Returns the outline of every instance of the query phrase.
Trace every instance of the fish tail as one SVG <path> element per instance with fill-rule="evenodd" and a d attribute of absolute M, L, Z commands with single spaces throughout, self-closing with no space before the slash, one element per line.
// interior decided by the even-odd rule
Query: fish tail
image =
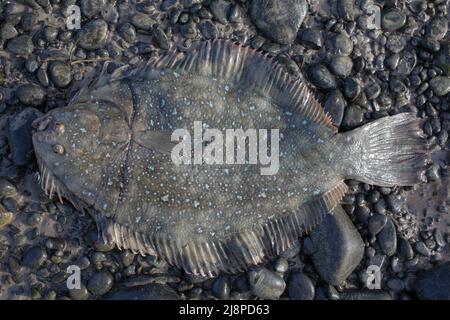
<path fill-rule="evenodd" d="M 421 128 L 423 120 L 419 119 L 412 113 L 401 113 L 396 115 L 381 118 L 349 132 L 342 134 L 348 149 L 346 151 L 350 158 L 345 169 L 347 178 L 355 179 L 370 184 L 389 187 L 396 185 L 403 186 L 410 186 L 425 181 L 425 174 L 430 158 L 430 146 Z"/>

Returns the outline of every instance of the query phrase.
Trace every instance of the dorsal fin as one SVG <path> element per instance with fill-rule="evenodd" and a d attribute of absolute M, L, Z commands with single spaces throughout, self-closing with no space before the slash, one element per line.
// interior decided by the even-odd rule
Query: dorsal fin
<path fill-rule="evenodd" d="M 173 53 L 152 61 L 146 67 L 153 68 L 173 68 L 225 80 L 231 82 L 238 83 L 240 87 L 249 90 L 256 91 L 269 97 L 280 106 L 297 112 L 302 116 L 316 123 L 324 125 L 337 132 L 337 128 L 333 124 L 330 116 L 325 113 L 322 107 L 317 101 L 311 91 L 303 81 L 293 79 L 268 53 L 263 53 L 250 47 L 242 46 L 227 40 L 215 40 L 211 41 L 204 41 L 194 44 L 183 56 Z"/>

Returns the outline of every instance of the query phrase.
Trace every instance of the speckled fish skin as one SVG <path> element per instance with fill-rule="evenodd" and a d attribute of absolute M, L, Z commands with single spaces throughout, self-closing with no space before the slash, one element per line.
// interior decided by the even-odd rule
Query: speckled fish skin
<path fill-rule="evenodd" d="M 311 230 L 340 201 L 346 190 L 344 180 L 351 178 L 380 185 L 411 185 L 419 182 L 428 157 L 428 148 L 421 134 L 419 121 L 412 114 L 403 114 L 376 121 L 353 131 L 340 134 L 303 84 L 293 80 L 266 56 L 226 41 L 206 42 L 185 56 L 156 61 L 125 77 L 112 77 L 110 81 L 94 88 L 73 100 L 69 106 L 52 111 L 37 121 L 33 140 L 45 191 L 51 196 L 54 192 L 67 198 L 79 208 L 90 212 L 96 221 L 103 240 L 142 254 L 156 254 L 189 273 L 214 276 L 222 271 L 235 272 L 243 270 L 285 250 L 302 234 Z M 224 129 L 280 129 L 280 165 L 277 175 L 260 175 L 260 165 L 173 165 L 170 155 L 170 134 L 176 129 L 184 128 L 193 133 L 193 121 L 201 121 L 210 128 Z"/>

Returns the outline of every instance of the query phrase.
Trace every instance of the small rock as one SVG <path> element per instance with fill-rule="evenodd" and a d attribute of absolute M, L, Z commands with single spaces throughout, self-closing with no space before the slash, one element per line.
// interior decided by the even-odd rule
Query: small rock
<path fill-rule="evenodd" d="M 394 224 L 391 219 L 387 219 L 387 221 L 384 227 L 381 231 L 377 236 L 377 241 L 379 245 L 382 252 L 388 256 L 390 256 L 394 255 L 397 249 L 397 242 L 396 229 Z"/>
<path fill-rule="evenodd" d="M 368 228 L 371 235 L 377 235 L 383 228 L 387 222 L 387 220 L 388 220 L 386 216 L 382 214 L 375 214 L 369 219 Z"/>
<path fill-rule="evenodd" d="M 287 271 L 289 267 L 288 261 L 284 258 L 280 257 L 275 263 L 274 268 L 275 271 L 279 273 L 283 273 Z"/>
<path fill-rule="evenodd" d="M 10 40 L 7 45 L 7 50 L 14 54 L 22 56 L 26 56 L 30 55 L 33 51 L 34 49 L 34 45 L 31 37 L 27 35 L 22 35 L 17 37 Z"/>
<path fill-rule="evenodd" d="M 160 27 L 158 27 L 154 29 L 154 35 L 156 42 L 160 48 L 164 50 L 168 50 L 170 46 L 169 41 L 166 34 L 164 32 Z"/>
<path fill-rule="evenodd" d="M 288 289 L 289 297 L 293 300 L 313 300 L 315 295 L 315 288 L 313 283 L 309 277 L 305 273 L 298 272 L 291 275 L 289 279 Z"/>
<path fill-rule="evenodd" d="M 276 273 L 264 268 L 257 271 L 253 270 L 248 273 L 248 280 L 253 294 L 260 298 L 265 299 L 275 299 L 279 298 L 284 291 L 286 286 L 286 284 L 282 277 Z"/>
<path fill-rule="evenodd" d="M 1 204 L 0 207 L 0 229 L 5 226 L 9 224 L 13 221 L 14 216 L 12 212 L 7 211 Z"/>
<path fill-rule="evenodd" d="M 430 86 L 434 93 L 438 96 L 443 96 L 449 93 L 450 91 L 450 76 L 438 76 L 430 80 Z"/>
<path fill-rule="evenodd" d="M 323 64 L 316 64 L 318 65 L 313 65 L 309 67 L 308 71 L 310 79 L 313 84 L 321 89 L 327 90 L 332 89 L 336 89 L 337 85 L 335 77 L 331 73 Z"/>
<path fill-rule="evenodd" d="M 216 20 L 225 25 L 228 23 L 228 18 L 227 18 L 229 14 L 231 6 L 230 2 L 222 0 L 217 0 L 211 2 L 210 7 L 211 12 Z"/>
<path fill-rule="evenodd" d="M 399 29 L 403 27 L 404 26 L 406 21 L 406 17 L 401 11 L 396 8 L 392 8 L 387 10 L 382 13 L 382 18 L 381 20 L 383 29 L 387 31 L 394 31 Z"/>
<path fill-rule="evenodd" d="M 306 0 L 287 0 L 283 1 L 271 0 L 252 0 L 250 10 L 250 15 L 257 28 L 269 39 L 278 43 L 289 45 L 293 43 L 297 35 L 297 33 L 307 13 L 308 7 Z"/>
<path fill-rule="evenodd" d="M 420 277 L 416 283 L 416 293 L 419 298 L 425 300 L 450 300 L 450 262 L 446 262 L 429 270 L 421 277 Z"/>
<path fill-rule="evenodd" d="M 204 38 L 208 40 L 213 39 L 215 39 L 217 36 L 217 29 L 214 24 L 210 21 L 206 20 L 207 21 L 203 21 L 197 25 L 200 31 Z"/>
<path fill-rule="evenodd" d="M 427 26 L 426 31 L 426 37 L 430 37 L 438 41 L 442 40 L 445 36 L 447 34 L 448 28 L 448 19 L 444 17 L 440 16 L 435 16 L 429 23 Z"/>
<path fill-rule="evenodd" d="M 78 43 L 77 41 L 78 46 L 84 49 L 88 50 L 92 50 L 99 49 L 104 47 L 106 43 L 108 32 L 108 27 L 105 21 L 100 19 L 94 20 L 89 22 L 82 27 L 78 32 Z"/>
<path fill-rule="evenodd" d="M 431 253 L 429 248 L 426 246 L 424 242 L 420 241 L 416 243 L 414 248 L 416 252 L 426 257 L 430 257 Z"/>
<path fill-rule="evenodd" d="M 59 88 L 64 88 L 68 86 L 72 80 L 72 72 L 70 66 L 63 62 L 57 61 L 50 64 L 49 69 L 48 71 L 51 79 L 54 85 Z"/>
<path fill-rule="evenodd" d="M 320 29 L 306 29 L 302 34 L 301 39 L 302 43 L 306 46 L 316 50 L 322 48 L 323 44 L 323 38 L 322 33 Z"/>
<path fill-rule="evenodd" d="M 351 73 L 353 65 L 352 59 L 350 57 L 346 56 L 336 56 L 331 59 L 330 66 L 331 71 L 336 75 L 340 77 L 344 78 L 348 77 Z"/>
<path fill-rule="evenodd" d="M 336 55 L 349 55 L 352 53 L 353 49 L 353 43 L 349 37 L 344 33 L 341 33 L 332 38 L 332 43 L 331 41 L 332 47 L 332 53 Z"/>
<path fill-rule="evenodd" d="M 156 22 L 154 19 L 153 19 L 148 15 L 138 12 L 131 17 L 131 23 L 137 28 L 143 30 L 151 30 L 151 29 Z"/>
<path fill-rule="evenodd" d="M 16 95 L 20 102 L 25 105 L 34 106 L 40 106 L 44 101 L 45 95 L 45 91 L 39 86 L 35 84 L 24 84 L 17 88 Z"/>
<path fill-rule="evenodd" d="M 90 294 L 85 285 L 81 284 L 79 289 L 73 289 L 69 290 L 69 297 L 73 300 L 86 300 L 89 298 Z"/>
<path fill-rule="evenodd" d="M 342 94 L 340 90 L 333 90 L 328 96 L 324 104 L 324 111 L 328 113 L 331 117 L 334 125 L 338 127 L 340 126 L 343 118 L 344 112 L 346 105 L 346 101 Z"/>
<path fill-rule="evenodd" d="M 107 5 L 107 1 L 105 0 L 81 0 L 81 10 L 82 12 L 87 18 L 91 18 L 96 15 L 102 12 L 102 11 Z"/>
<path fill-rule="evenodd" d="M 341 18 L 347 21 L 354 21 L 354 0 L 339 0 L 341 1 L 337 1 L 337 12 L 340 18 Z"/>
<path fill-rule="evenodd" d="M 399 237 L 398 247 L 400 256 L 408 260 L 412 259 L 414 256 L 414 252 L 410 243 L 409 242 L 409 241 L 402 237 Z"/>
<path fill-rule="evenodd" d="M 364 253 L 364 245 L 361 237 L 350 219 L 342 208 L 339 206 L 334 210 L 334 214 L 327 215 L 324 221 L 311 233 L 311 238 L 314 245 L 315 251 L 312 256 L 312 260 L 314 265 L 322 279 L 328 283 L 334 285 L 339 285 L 347 278 L 360 262 Z"/>
<path fill-rule="evenodd" d="M 47 259 L 47 254 L 45 250 L 40 246 L 33 246 L 26 251 L 23 258 L 23 265 L 33 270 L 36 270 L 40 268 Z"/>
<path fill-rule="evenodd" d="M 353 105 L 348 106 L 345 110 L 342 123 L 342 127 L 345 129 L 352 129 L 361 125 L 364 118 L 364 115 L 362 109 L 357 105 L 351 104 Z"/>
<path fill-rule="evenodd" d="M 406 44 L 406 40 L 404 36 L 400 35 L 397 35 L 393 34 L 395 35 L 390 35 L 387 39 L 386 48 L 392 52 L 394 53 L 398 53 L 402 51 L 405 48 Z"/>
<path fill-rule="evenodd" d="M 230 291 L 231 288 L 230 283 L 229 277 L 226 275 L 220 275 L 220 276 L 216 278 L 213 282 L 211 287 L 211 291 L 215 297 L 219 298 L 220 299 L 229 299 Z"/>
<path fill-rule="evenodd" d="M 88 281 L 87 285 L 87 289 L 94 295 L 99 296 L 103 295 L 110 291 L 113 286 L 114 280 L 114 279 L 111 273 L 107 271 L 102 271 L 94 273 Z"/>
<path fill-rule="evenodd" d="M 16 29 L 11 23 L 5 22 L 4 22 L 0 28 L 0 39 L 5 40 L 9 40 L 16 37 L 18 35 L 18 31 Z"/>
<path fill-rule="evenodd" d="M 126 42 L 130 43 L 130 44 L 135 42 L 136 38 L 136 31 L 134 27 L 134 26 L 129 23 L 124 23 L 119 27 L 118 31 L 120 35 Z"/>

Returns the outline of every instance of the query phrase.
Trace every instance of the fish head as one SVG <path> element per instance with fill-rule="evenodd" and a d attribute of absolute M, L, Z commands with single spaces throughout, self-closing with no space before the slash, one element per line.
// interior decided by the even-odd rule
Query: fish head
<path fill-rule="evenodd" d="M 131 131 L 127 118 L 120 109 L 111 104 L 104 102 L 91 102 L 71 105 L 53 110 L 33 122 L 33 144 L 40 172 L 41 184 L 47 195 L 52 196 L 55 192 L 62 202 L 61 197 L 66 197 L 77 206 L 76 202 L 80 201 L 88 206 L 94 204 L 99 191 L 106 183 L 106 177 L 105 170 L 112 170 L 118 175 L 120 165 L 131 138 Z"/>

